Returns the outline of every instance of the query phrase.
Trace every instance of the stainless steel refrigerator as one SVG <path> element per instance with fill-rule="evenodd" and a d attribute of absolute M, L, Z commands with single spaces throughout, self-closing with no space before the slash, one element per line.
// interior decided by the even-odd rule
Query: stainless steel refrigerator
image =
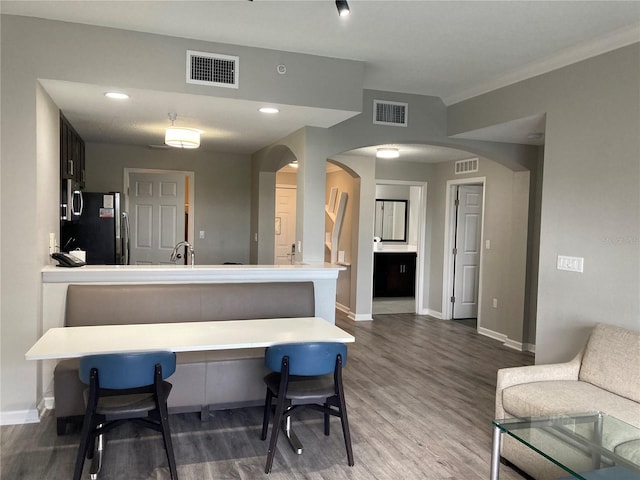
<path fill-rule="evenodd" d="M 127 213 L 122 210 L 121 199 L 121 194 L 117 192 L 82 192 L 81 206 L 79 215 L 74 215 L 72 220 L 61 220 L 61 251 L 65 252 L 78 249 L 86 251 L 86 263 L 96 265 L 108 265 L 129 264 L 129 229 Z"/>

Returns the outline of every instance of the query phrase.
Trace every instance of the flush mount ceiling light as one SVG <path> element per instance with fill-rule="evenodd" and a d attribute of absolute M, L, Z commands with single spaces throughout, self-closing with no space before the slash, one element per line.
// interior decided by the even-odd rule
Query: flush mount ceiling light
<path fill-rule="evenodd" d="M 200 131 L 194 129 L 178 127 L 173 126 L 177 117 L 177 113 L 169 113 L 169 118 L 172 123 L 171 127 L 168 127 L 165 132 L 165 144 L 175 148 L 194 149 L 200 147 Z"/>
<path fill-rule="evenodd" d="M 376 153 L 376 157 L 378 158 L 389 159 L 399 158 L 399 150 L 396 148 L 378 148 Z"/>
<path fill-rule="evenodd" d="M 274 114 L 279 113 L 279 109 L 275 107 L 263 107 L 258 110 L 262 113 L 269 114 Z"/>
<path fill-rule="evenodd" d="M 127 94 L 119 92 L 107 92 L 103 94 L 110 99 L 123 100 L 131 98 Z"/>
<path fill-rule="evenodd" d="M 350 9 L 348 4 L 346 0 L 336 0 L 336 6 L 341 17 L 348 16 L 350 13 Z"/>
<path fill-rule="evenodd" d="M 293 161 L 288 164 L 289 167 L 294 168 L 298 168 L 298 161 L 296 160 Z"/>

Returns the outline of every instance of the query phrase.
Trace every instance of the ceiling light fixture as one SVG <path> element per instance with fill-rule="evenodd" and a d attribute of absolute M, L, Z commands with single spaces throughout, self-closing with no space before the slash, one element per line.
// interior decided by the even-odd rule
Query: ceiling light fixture
<path fill-rule="evenodd" d="M 350 9 L 347 0 L 336 0 L 336 6 L 338 10 L 340 18 L 341 17 L 348 16 L 350 13 Z"/>
<path fill-rule="evenodd" d="M 378 158 L 389 159 L 399 158 L 399 150 L 396 148 L 388 148 L 384 147 L 386 148 L 378 148 L 376 153 L 376 157 Z"/>
<path fill-rule="evenodd" d="M 292 168 L 296 168 L 297 170 L 298 166 L 298 162 L 299 161 L 295 160 L 291 162 L 287 165 Z"/>
<path fill-rule="evenodd" d="M 173 124 L 165 130 L 165 144 L 175 148 L 194 149 L 200 147 L 200 131 L 194 129 L 178 127 L 173 126 L 177 117 L 177 113 L 169 113 L 169 118 Z"/>
<path fill-rule="evenodd" d="M 107 92 L 103 94 L 110 99 L 123 100 L 131 98 L 127 94 L 119 92 Z"/>
<path fill-rule="evenodd" d="M 279 109 L 275 107 L 263 107 L 258 110 L 262 113 L 269 114 L 274 114 L 279 113 Z"/>

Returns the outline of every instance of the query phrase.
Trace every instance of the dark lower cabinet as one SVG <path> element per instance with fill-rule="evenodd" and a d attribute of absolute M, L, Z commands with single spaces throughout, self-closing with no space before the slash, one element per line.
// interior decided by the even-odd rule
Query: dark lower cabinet
<path fill-rule="evenodd" d="M 374 280 L 373 297 L 411 297 L 415 296 L 416 252 L 398 253 L 375 252 L 374 255 Z"/>

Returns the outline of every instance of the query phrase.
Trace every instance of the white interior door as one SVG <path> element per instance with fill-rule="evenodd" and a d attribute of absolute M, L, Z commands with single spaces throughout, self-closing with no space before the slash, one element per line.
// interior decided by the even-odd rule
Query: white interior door
<path fill-rule="evenodd" d="M 457 217 L 455 236 L 454 285 L 453 319 L 477 318 L 478 300 L 478 284 L 479 280 L 481 239 L 483 186 L 479 185 L 462 185 L 458 187 Z"/>
<path fill-rule="evenodd" d="M 130 172 L 129 177 L 129 201 L 131 260 L 131 264 L 170 264 L 170 255 L 175 245 L 180 241 L 185 240 L 185 175 L 180 173 L 144 173 Z"/>
<path fill-rule="evenodd" d="M 296 225 L 296 187 L 276 187 L 276 208 L 275 215 L 276 219 L 275 232 L 275 264 L 291 264 L 291 246 L 295 243 Z"/>

